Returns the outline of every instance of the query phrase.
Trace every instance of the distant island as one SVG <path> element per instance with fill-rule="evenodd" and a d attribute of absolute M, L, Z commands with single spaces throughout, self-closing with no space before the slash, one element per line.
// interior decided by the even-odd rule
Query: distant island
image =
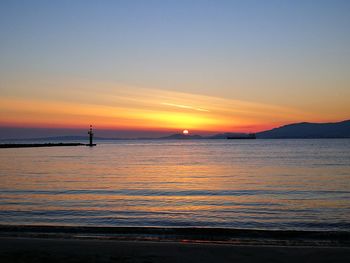
<path fill-rule="evenodd" d="M 258 139 L 300 139 L 323 138 L 350 138 L 350 120 L 344 120 L 346 121 L 331 123 L 310 123 L 306 122 L 290 124 L 264 131 L 255 133 L 255 137 Z M 95 137 L 95 140 L 161 140 L 184 139 L 188 140 L 207 139 L 227 139 L 228 137 L 235 138 L 243 138 L 252 135 L 247 133 L 221 133 L 209 136 L 194 135 L 178 133 L 180 134 L 173 134 L 168 136 L 155 138 L 135 138 L 131 139 L 123 138 L 113 138 Z M 55 136 L 57 137 L 52 137 L 20 139 L 0 139 L 0 141 L 42 141 L 67 141 L 86 140 L 87 136 Z"/>

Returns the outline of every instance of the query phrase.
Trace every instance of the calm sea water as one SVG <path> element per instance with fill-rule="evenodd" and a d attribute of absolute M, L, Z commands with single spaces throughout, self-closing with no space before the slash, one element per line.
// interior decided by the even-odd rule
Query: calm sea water
<path fill-rule="evenodd" d="M 342 230 L 350 230 L 350 139 L 323 139 L 319 140 L 214 140 L 131 141 L 102 142 L 96 147 L 66 147 L 14 149 L 0 149 L 0 224 L 80 225 L 101 226 L 196 226 L 264 229 Z"/>

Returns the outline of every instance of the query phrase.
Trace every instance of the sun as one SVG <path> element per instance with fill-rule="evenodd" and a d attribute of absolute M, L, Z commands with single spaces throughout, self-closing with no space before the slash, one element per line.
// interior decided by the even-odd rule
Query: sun
<path fill-rule="evenodd" d="M 189 134 L 189 131 L 187 130 L 183 130 L 183 134 L 185 135 Z"/>

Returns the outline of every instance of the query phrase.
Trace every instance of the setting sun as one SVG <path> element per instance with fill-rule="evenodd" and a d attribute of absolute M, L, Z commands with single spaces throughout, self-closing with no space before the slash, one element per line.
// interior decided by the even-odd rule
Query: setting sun
<path fill-rule="evenodd" d="M 189 131 L 187 130 L 183 130 L 183 134 L 185 135 L 189 134 Z"/>

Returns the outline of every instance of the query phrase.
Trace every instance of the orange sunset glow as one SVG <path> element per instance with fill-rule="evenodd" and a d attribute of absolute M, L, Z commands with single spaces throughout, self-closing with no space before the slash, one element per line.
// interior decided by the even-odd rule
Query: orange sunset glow
<path fill-rule="evenodd" d="M 55 83 L 56 89 L 46 94 L 40 94 L 35 97 L 29 96 L 25 97 L 4 96 L 0 98 L 0 108 L 1 112 L 0 121 L 3 125 L 12 126 L 37 127 L 62 127 L 84 128 L 89 122 L 100 129 L 166 130 L 170 131 L 177 130 L 183 127 L 199 132 L 224 132 L 228 131 L 255 132 L 286 123 L 302 120 L 322 121 L 333 117 L 333 112 L 321 116 L 298 109 L 292 107 L 230 99 L 204 95 L 135 87 L 128 87 L 102 83 L 89 83 L 87 88 L 83 82 L 74 81 L 75 88 L 64 93 L 66 83 Z M 100 91 L 96 92 L 92 87 L 98 87 Z"/>

